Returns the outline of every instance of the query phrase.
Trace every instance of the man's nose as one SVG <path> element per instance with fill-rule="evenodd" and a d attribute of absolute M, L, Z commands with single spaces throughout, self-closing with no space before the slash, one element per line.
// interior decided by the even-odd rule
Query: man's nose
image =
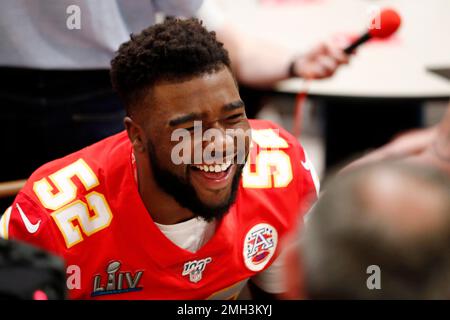
<path fill-rule="evenodd" d="M 205 135 L 206 141 L 204 145 L 204 151 L 205 160 L 210 157 L 216 161 L 226 161 L 234 155 L 234 140 L 232 136 L 228 134 L 222 130 L 216 129 Z"/>

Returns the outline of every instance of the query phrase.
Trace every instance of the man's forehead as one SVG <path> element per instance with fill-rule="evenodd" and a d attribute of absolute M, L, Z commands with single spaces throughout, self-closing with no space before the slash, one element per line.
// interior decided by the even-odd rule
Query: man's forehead
<path fill-rule="evenodd" d="M 210 98 L 217 98 L 218 95 L 238 95 L 238 90 L 236 84 L 232 75 L 228 68 L 224 68 L 216 72 L 207 73 L 181 81 L 166 81 L 155 84 L 152 91 L 152 95 L 155 102 L 164 103 L 173 103 L 179 100 L 186 102 L 186 99 L 195 100 Z"/>

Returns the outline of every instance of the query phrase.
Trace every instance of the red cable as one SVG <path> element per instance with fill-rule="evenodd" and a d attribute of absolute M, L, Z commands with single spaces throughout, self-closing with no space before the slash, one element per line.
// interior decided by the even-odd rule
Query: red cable
<path fill-rule="evenodd" d="M 298 138 L 301 133 L 302 125 L 302 110 L 308 94 L 308 87 L 309 81 L 306 81 L 305 84 L 304 88 L 297 94 L 296 98 L 294 115 L 293 122 L 293 131 L 292 131 L 294 136 Z"/>

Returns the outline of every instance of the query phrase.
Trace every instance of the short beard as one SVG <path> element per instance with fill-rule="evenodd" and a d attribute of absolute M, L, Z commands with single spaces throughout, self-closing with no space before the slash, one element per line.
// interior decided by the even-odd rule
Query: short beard
<path fill-rule="evenodd" d="M 204 204 L 199 198 L 194 187 L 186 181 L 178 177 L 167 170 L 162 168 L 157 158 L 155 149 L 153 144 L 149 141 L 148 146 L 148 155 L 150 160 L 150 164 L 155 181 L 162 190 L 174 198 L 179 205 L 191 211 L 197 217 L 202 217 L 205 221 L 210 222 L 215 219 L 221 219 L 229 210 L 229 209 L 235 202 L 242 172 L 244 164 L 237 165 L 236 171 L 232 181 L 230 196 L 224 201 L 218 205 L 212 206 Z"/>

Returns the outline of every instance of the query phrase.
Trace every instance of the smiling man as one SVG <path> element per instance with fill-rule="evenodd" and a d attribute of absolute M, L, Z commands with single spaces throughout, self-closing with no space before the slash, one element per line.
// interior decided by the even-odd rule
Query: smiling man
<path fill-rule="evenodd" d="M 286 238 L 316 195 L 315 176 L 304 152 L 297 140 L 280 128 L 266 121 L 249 121 L 234 78 L 227 52 L 219 41 L 196 20 L 171 20 L 148 28 L 122 45 L 112 63 L 111 76 L 113 85 L 126 106 L 125 131 L 39 168 L 30 178 L 0 222 L 0 235 L 29 242 L 62 256 L 70 266 L 79 266 L 78 273 L 70 273 L 68 279 L 70 298 L 123 299 L 235 299 L 249 279 L 254 292 L 276 294 L 283 292 L 281 254 Z M 176 132 L 182 132 L 181 139 L 173 139 Z"/>

